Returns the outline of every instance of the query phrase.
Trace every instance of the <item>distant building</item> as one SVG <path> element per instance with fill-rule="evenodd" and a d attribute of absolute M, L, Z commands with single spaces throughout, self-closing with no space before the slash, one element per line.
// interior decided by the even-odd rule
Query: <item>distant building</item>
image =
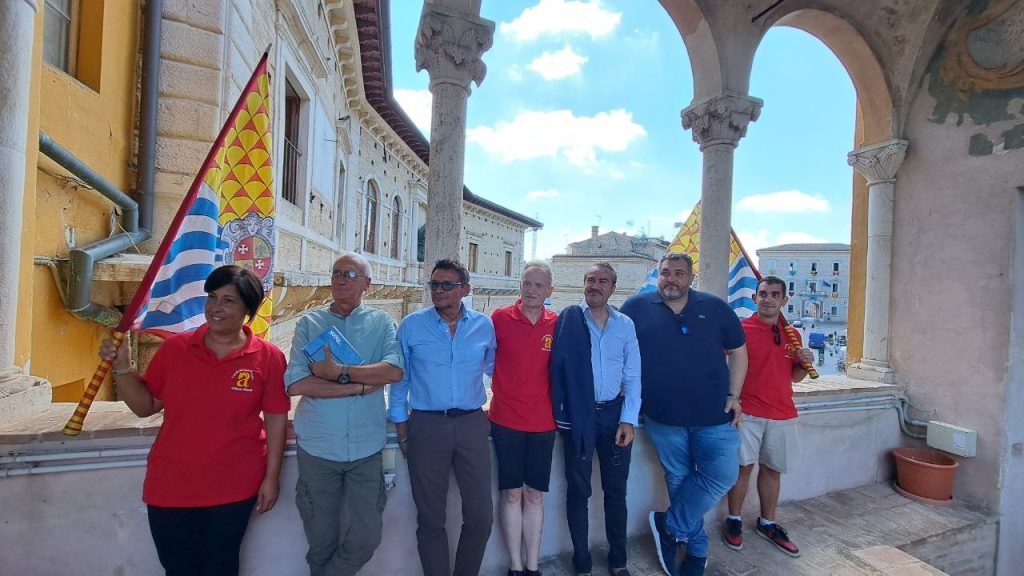
<path fill-rule="evenodd" d="M 804 243 L 779 245 L 756 250 L 759 261 L 758 267 L 761 275 L 775 275 L 786 281 L 789 301 L 784 312 L 788 319 L 807 318 L 814 320 L 846 323 L 848 318 L 850 245 L 841 243 Z"/>
<path fill-rule="evenodd" d="M 620 305 L 642 285 L 647 275 L 670 245 L 662 239 L 611 232 L 600 234 L 598 226 L 593 226 L 590 239 L 572 243 L 567 246 L 567 253 L 553 256 L 552 263 L 555 290 L 552 299 L 551 309 L 560 310 L 570 304 L 577 303 L 582 299 L 583 277 L 587 270 L 596 262 L 607 261 L 617 272 L 617 290 L 608 302 L 614 305 Z"/>

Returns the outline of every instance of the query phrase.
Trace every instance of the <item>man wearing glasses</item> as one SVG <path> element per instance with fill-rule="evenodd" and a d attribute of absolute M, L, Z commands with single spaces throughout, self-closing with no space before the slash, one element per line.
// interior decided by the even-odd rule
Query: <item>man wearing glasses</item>
<path fill-rule="evenodd" d="M 565 473 L 567 484 L 567 520 L 574 551 L 572 561 L 577 576 L 592 574 L 592 559 L 589 549 L 588 501 L 592 493 L 591 478 L 596 453 L 604 496 L 605 530 L 608 541 L 608 565 L 611 576 L 628 576 L 626 541 L 627 518 L 626 493 L 634 431 L 640 410 L 640 353 L 633 324 L 631 319 L 607 304 L 616 287 L 616 273 L 609 263 L 599 262 L 591 267 L 584 275 L 585 306 L 573 305 L 562 311 L 557 321 L 551 360 L 552 402 L 556 424 L 562 434 Z"/>
<path fill-rule="evenodd" d="M 749 366 L 741 396 L 744 409 L 741 439 L 739 476 L 736 484 L 727 495 L 729 514 L 724 524 L 723 540 L 728 547 L 739 551 L 743 545 L 741 510 L 754 464 L 758 463 L 757 487 L 761 513 L 756 526 L 757 533 L 791 556 L 799 556 L 799 549 L 790 539 L 786 530 L 774 522 L 779 495 L 781 474 L 793 465 L 797 448 L 796 409 L 793 400 L 792 383 L 802 380 L 807 373 L 802 364 L 814 362 L 813 350 L 799 346 L 799 334 L 794 331 L 798 343 L 792 344 L 785 338 L 779 325 L 782 309 L 788 301 L 785 282 L 776 276 L 765 276 L 758 283 L 755 295 L 756 314 L 742 321 L 749 358 Z"/>
<path fill-rule="evenodd" d="M 387 313 L 362 304 L 362 299 L 371 282 L 369 265 L 359 254 L 346 254 L 333 263 L 331 285 L 333 303 L 326 309 L 315 310 L 301 317 L 296 325 L 285 380 L 289 395 L 302 397 L 294 416 L 294 427 L 298 445 L 297 456 L 299 478 L 296 487 L 296 501 L 309 545 L 306 557 L 312 575 L 354 575 L 370 559 L 381 541 L 384 498 L 382 451 L 385 444 L 386 424 L 383 385 L 402 379 L 404 361 L 396 336 L 395 323 Z M 341 365 L 326 348 L 321 361 L 312 361 L 303 350 L 331 328 L 337 329 L 362 360 L 358 365 Z"/>
<path fill-rule="evenodd" d="M 406 316 L 398 329 L 398 338 L 406 363 L 405 376 L 390 387 L 388 417 L 395 424 L 402 452 L 407 457 L 412 495 L 417 508 L 417 543 L 424 576 L 478 576 L 493 520 L 491 495 L 489 421 L 480 408 L 487 401 L 482 376 L 493 373 L 496 344 L 494 327 L 490 318 L 465 306 L 461 300 L 470 293 L 469 272 L 456 260 L 442 259 L 434 265 L 429 284 L 432 305 Z M 463 523 L 453 568 L 450 562 L 446 518 L 449 475 L 454 471 L 461 495 Z"/>
<path fill-rule="evenodd" d="M 659 261 L 658 291 L 634 295 L 622 306 L 622 312 L 632 318 L 635 324 L 642 358 L 644 427 L 656 450 L 665 474 L 669 503 L 667 512 L 651 511 L 649 520 L 663 569 L 671 576 L 699 576 L 704 574 L 707 559 L 708 539 L 702 519 L 735 483 L 738 471 L 739 434 L 737 430 L 741 415 L 739 398 L 747 368 L 747 355 L 744 334 L 738 318 L 726 302 L 710 294 L 689 289 L 693 278 L 692 259 L 685 253 L 666 253 Z"/>

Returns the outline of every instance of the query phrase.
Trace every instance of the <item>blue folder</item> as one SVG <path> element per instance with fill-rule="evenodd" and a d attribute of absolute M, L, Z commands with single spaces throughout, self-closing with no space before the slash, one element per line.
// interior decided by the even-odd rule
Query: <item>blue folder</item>
<path fill-rule="evenodd" d="M 333 358 L 339 363 L 347 365 L 360 365 L 365 362 L 362 357 L 336 327 L 332 326 L 306 346 L 303 351 L 312 363 L 324 360 L 324 345 L 329 343 Z"/>

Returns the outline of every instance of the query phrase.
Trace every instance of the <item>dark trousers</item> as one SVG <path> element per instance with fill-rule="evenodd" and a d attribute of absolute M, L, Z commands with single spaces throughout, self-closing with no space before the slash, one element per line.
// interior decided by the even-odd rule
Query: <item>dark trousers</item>
<path fill-rule="evenodd" d="M 626 531 L 627 523 L 626 492 L 632 445 L 623 448 L 615 445 L 615 433 L 618 427 L 621 410 L 621 401 L 604 408 L 596 409 L 595 426 L 596 443 L 595 447 L 600 469 L 601 480 L 604 496 L 605 528 L 609 546 L 608 565 L 612 568 L 626 567 Z M 592 493 L 591 478 L 594 453 L 582 454 L 571 440 L 568 432 L 563 432 L 564 459 L 567 484 L 567 518 L 571 539 L 574 547 L 573 564 L 576 572 L 592 572 L 592 559 L 589 550 L 589 526 L 588 501 Z"/>
<path fill-rule="evenodd" d="M 239 552 L 256 500 L 254 496 L 243 501 L 216 506 L 195 508 L 168 508 L 148 506 L 148 517 L 152 535 L 160 561 L 168 576 L 230 576 L 239 574 Z"/>
<path fill-rule="evenodd" d="M 371 559 L 382 539 L 382 514 L 386 500 L 383 478 L 382 453 L 378 452 L 368 457 L 350 462 L 340 462 L 320 458 L 303 451 L 300 446 L 297 452 L 299 477 L 296 487 L 296 504 L 302 520 L 309 547 L 306 557 L 311 576 L 353 576 Z"/>
<path fill-rule="evenodd" d="M 408 442 L 408 465 L 413 498 L 417 508 L 417 538 L 419 555 L 425 576 L 478 576 L 493 522 L 493 506 L 491 496 L 491 470 L 488 434 L 490 423 L 482 411 L 455 417 L 413 411 L 409 419 Z M 463 522 L 453 570 L 450 565 L 446 518 L 449 476 L 453 470 L 461 494 Z"/>

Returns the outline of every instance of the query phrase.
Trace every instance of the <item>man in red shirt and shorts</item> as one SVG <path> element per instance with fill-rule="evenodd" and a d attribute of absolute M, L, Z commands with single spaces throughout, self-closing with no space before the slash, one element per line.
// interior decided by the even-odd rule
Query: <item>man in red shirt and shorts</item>
<path fill-rule="evenodd" d="M 550 388 L 549 363 L 557 314 L 545 308 L 544 302 L 552 293 L 552 270 L 544 261 L 531 261 L 527 262 L 521 278 L 520 298 L 514 305 L 497 309 L 492 315 L 497 344 L 489 415 L 492 425 L 491 434 L 498 461 L 498 477 L 501 494 L 501 523 L 510 561 L 508 576 L 540 576 L 538 565 L 543 519 L 543 493 L 548 491 L 555 431 Z M 525 544 L 525 562 L 521 555 Z"/>
<path fill-rule="evenodd" d="M 802 380 L 806 374 L 802 362 L 814 362 L 812 350 L 801 346 L 797 335 L 797 344 L 791 343 L 780 324 L 782 307 L 788 302 L 785 282 L 776 276 L 765 276 L 758 283 L 755 295 L 757 313 L 741 322 L 745 334 L 749 362 L 746 377 L 740 397 L 743 408 L 743 424 L 741 428 L 740 467 L 737 483 L 727 494 L 729 513 L 723 531 L 723 541 L 730 549 L 742 549 L 742 533 L 741 510 L 754 464 L 759 463 L 757 485 L 761 513 L 756 525 L 757 533 L 771 542 L 780 550 L 794 557 L 799 556 L 799 550 L 782 527 L 774 521 L 779 496 L 781 475 L 793 465 L 797 447 L 796 419 L 798 414 L 793 401 L 792 383 Z"/>

